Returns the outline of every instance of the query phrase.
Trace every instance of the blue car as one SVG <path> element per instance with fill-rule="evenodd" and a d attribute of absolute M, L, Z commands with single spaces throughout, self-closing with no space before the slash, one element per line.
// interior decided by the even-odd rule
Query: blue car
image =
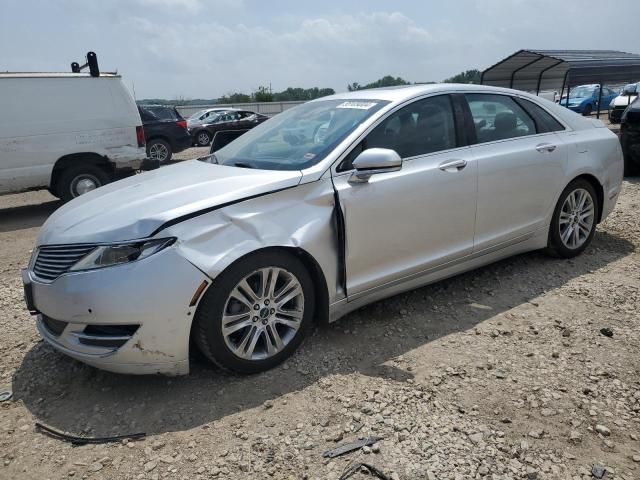
<path fill-rule="evenodd" d="M 600 85 L 596 84 L 592 85 L 583 85 L 572 88 L 569 93 L 569 97 L 563 96 L 559 103 L 573 111 L 586 116 L 590 115 L 593 111 L 598 109 L 598 105 Z M 603 87 L 600 108 L 603 111 L 607 109 L 611 101 L 618 96 L 619 93 L 607 87 Z"/>

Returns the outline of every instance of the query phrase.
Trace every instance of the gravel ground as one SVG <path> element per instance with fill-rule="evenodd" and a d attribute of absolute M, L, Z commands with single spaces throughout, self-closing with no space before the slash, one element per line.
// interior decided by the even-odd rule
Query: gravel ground
<path fill-rule="evenodd" d="M 60 204 L 44 192 L 0 197 L 0 348 L 0 390 L 12 389 L 13 399 L 0 404 L 0 478 L 181 479 L 337 479 L 350 463 L 363 461 L 378 467 L 393 479 L 561 479 L 584 480 L 593 478 L 593 465 L 606 467 L 605 479 L 640 479 L 640 331 L 638 325 L 640 306 L 640 181 L 628 178 L 615 213 L 600 227 L 591 248 L 574 260 L 551 259 L 535 251 L 371 305 L 327 327 L 319 328 L 288 363 L 264 374 L 244 377 L 223 373 L 205 364 L 194 363 L 191 376 L 178 378 L 124 376 L 102 372 L 69 359 L 42 343 L 23 304 L 19 269 L 26 264 L 40 224 Z M 72 434 L 99 436 L 146 431 L 145 440 L 102 445 L 75 447 L 40 434 L 34 427 L 36 420 Z M 385 438 L 376 445 L 337 459 L 323 459 L 323 450 L 368 434 Z"/>

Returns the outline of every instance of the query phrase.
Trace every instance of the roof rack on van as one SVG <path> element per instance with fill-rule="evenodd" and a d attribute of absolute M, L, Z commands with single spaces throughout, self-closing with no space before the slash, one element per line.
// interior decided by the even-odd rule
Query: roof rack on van
<path fill-rule="evenodd" d="M 90 75 L 93 77 L 99 77 L 100 73 L 97 58 L 96 52 L 89 51 L 86 55 L 86 63 L 80 66 L 78 62 L 71 62 L 71 71 L 74 73 L 79 73 L 87 67 L 89 67 Z"/>

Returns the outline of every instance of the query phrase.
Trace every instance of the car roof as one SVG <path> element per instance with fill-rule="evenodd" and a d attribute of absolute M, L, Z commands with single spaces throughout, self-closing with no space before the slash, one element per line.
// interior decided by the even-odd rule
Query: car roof
<path fill-rule="evenodd" d="M 326 100 L 356 100 L 360 99 L 365 100 L 381 100 L 393 102 L 400 102 L 424 95 L 434 93 L 461 92 L 500 93 L 524 95 L 529 95 L 524 92 L 505 88 L 473 84 L 438 83 L 440 84 L 430 84 L 412 85 L 393 87 L 387 87 L 347 92 L 332 95 L 313 100 L 314 102 Z"/>

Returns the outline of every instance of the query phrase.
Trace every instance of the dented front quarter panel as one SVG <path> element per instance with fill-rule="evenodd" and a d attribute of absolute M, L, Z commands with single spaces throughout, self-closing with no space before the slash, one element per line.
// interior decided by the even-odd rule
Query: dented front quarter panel
<path fill-rule="evenodd" d="M 329 304 L 344 298 L 344 292 L 340 285 L 339 246 L 334 190 L 331 180 L 328 176 L 315 181 L 240 202 L 190 219 L 162 230 L 158 236 L 174 236 L 179 239 L 176 245 L 179 253 L 213 280 L 236 260 L 257 250 L 272 247 L 282 247 L 299 249 L 309 254 L 319 266 L 326 281 Z"/>

